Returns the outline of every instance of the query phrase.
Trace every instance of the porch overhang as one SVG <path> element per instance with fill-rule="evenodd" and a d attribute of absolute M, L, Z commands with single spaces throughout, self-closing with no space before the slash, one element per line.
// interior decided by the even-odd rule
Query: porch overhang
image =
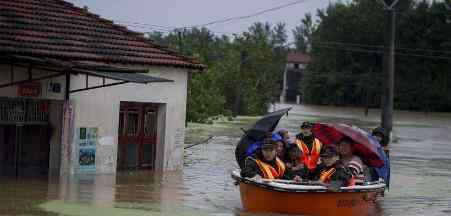
<path fill-rule="evenodd" d="M 41 58 L 28 56 L 14 55 L 4 55 L 0 57 L 0 63 L 11 65 L 11 79 L 9 83 L 1 84 L 0 87 L 1 88 L 44 80 L 62 76 L 66 76 L 66 83 L 70 88 L 70 75 L 86 75 L 86 87 L 68 91 L 67 94 L 94 89 L 129 83 L 147 84 L 154 83 L 173 82 L 173 80 L 166 79 L 153 76 L 147 75 L 147 70 L 143 69 L 139 69 L 119 67 L 95 62 L 83 62 L 65 61 L 57 59 Z M 13 66 L 23 67 L 28 68 L 28 79 L 20 80 L 14 80 L 14 71 Z M 103 81 L 101 85 L 93 86 L 89 86 L 89 77 L 103 78 Z M 43 76 L 33 76 L 32 69 L 38 69 L 52 72 L 52 74 Z M 106 79 L 118 81 L 113 83 L 106 83 Z"/>

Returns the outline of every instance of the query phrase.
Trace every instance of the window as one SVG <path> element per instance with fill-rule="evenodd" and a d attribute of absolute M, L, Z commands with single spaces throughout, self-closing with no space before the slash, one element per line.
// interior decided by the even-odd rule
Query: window
<path fill-rule="evenodd" d="M 299 64 L 297 63 L 295 63 L 294 66 L 295 69 L 299 69 Z"/>
<path fill-rule="evenodd" d="M 144 133 L 145 137 L 154 137 L 156 136 L 157 128 L 157 112 L 156 112 L 152 110 L 149 110 L 145 112 L 144 127 Z"/>
<path fill-rule="evenodd" d="M 121 111 L 119 115 L 119 132 L 118 130 L 119 136 L 123 136 L 124 134 L 124 118 L 125 116 L 123 111 Z"/>
<path fill-rule="evenodd" d="M 127 115 L 127 136 L 137 136 L 138 132 L 138 126 L 139 114 L 136 112 L 129 112 Z"/>

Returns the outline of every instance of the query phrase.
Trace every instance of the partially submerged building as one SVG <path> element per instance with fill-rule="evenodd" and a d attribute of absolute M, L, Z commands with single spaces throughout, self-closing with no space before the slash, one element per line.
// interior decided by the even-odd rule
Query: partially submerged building
<path fill-rule="evenodd" d="M 0 175 L 56 175 L 91 172 L 98 173 L 113 173 L 121 169 L 143 169 L 166 170 L 182 169 L 183 163 L 183 153 L 188 73 L 201 70 L 204 66 L 195 60 L 181 55 L 146 39 L 141 34 L 134 32 L 62 0 L 0 0 Z"/>
<path fill-rule="evenodd" d="M 301 89 L 300 83 L 304 76 L 306 68 L 311 62 L 311 58 L 308 54 L 300 52 L 288 52 L 287 56 L 285 69 L 283 75 L 283 81 L 282 92 L 280 97 L 281 103 L 297 103 L 297 104 L 301 103 L 303 95 Z"/>

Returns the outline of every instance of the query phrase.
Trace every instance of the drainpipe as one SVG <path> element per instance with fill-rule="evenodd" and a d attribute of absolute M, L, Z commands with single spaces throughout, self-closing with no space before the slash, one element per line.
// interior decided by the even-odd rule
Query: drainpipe
<path fill-rule="evenodd" d="M 282 92 L 280 98 L 280 103 L 282 103 L 282 104 L 286 102 L 286 97 L 287 81 L 287 64 L 285 64 L 285 66 L 283 76 L 283 83 Z"/>
<path fill-rule="evenodd" d="M 69 101 L 70 97 L 70 72 L 66 72 L 66 76 L 65 74 L 66 80 L 65 96 L 65 101 Z"/>

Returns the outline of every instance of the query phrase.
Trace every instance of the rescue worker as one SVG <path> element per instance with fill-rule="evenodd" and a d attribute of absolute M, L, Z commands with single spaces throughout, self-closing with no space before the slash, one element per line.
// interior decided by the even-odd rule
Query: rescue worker
<path fill-rule="evenodd" d="M 362 185 L 368 180 L 370 174 L 369 173 L 368 167 L 364 164 L 360 157 L 354 154 L 353 141 L 347 138 L 344 138 L 337 144 L 341 162 L 350 170 L 354 178 L 355 182 L 355 184 Z"/>
<path fill-rule="evenodd" d="M 286 156 L 285 156 L 286 174 L 287 179 L 293 179 L 297 181 L 301 181 L 303 179 L 307 179 L 307 175 L 308 173 L 307 169 L 303 163 L 299 160 L 300 155 L 300 151 L 297 145 L 293 143 L 288 146 Z"/>
<path fill-rule="evenodd" d="M 385 132 L 384 128 L 380 127 L 376 127 L 378 128 L 373 129 L 372 134 L 379 142 L 383 148 L 385 153 L 387 156 L 388 159 L 389 157 L 389 139 Z"/>
<path fill-rule="evenodd" d="M 250 156 L 246 158 L 245 163 L 245 167 L 241 171 L 241 177 L 254 178 L 277 179 L 283 179 L 285 176 L 285 165 L 282 160 L 279 159 L 276 155 L 276 143 L 271 139 L 266 138 L 262 143 L 260 148 L 255 152 L 254 156 Z"/>
<path fill-rule="evenodd" d="M 295 143 L 297 144 L 301 152 L 300 160 L 305 164 L 309 171 L 314 171 L 320 159 L 320 155 L 323 145 L 318 139 L 313 136 L 312 129 L 313 125 L 308 122 L 303 122 L 300 128 L 300 133 L 296 137 Z"/>
<path fill-rule="evenodd" d="M 323 184 L 331 190 L 339 190 L 340 187 L 351 186 L 353 185 L 353 177 L 350 170 L 346 167 L 343 164 L 340 160 L 337 150 L 334 146 L 327 146 L 321 154 L 322 162 L 321 164 L 317 166 L 313 181 L 316 180 Z"/>

